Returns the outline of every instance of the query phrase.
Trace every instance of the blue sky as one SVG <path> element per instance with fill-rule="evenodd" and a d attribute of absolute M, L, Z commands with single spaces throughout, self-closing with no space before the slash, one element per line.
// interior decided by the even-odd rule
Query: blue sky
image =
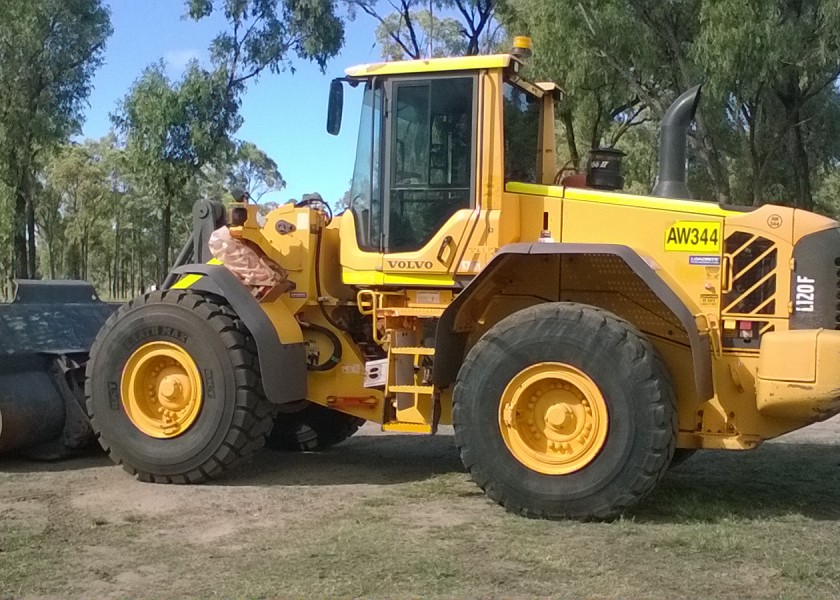
<path fill-rule="evenodd" d="M 344 68 L 355 64 L 380 61 L 379 51 L 374 45 L 374 21 L 365 15 L 360 15 L 356 21 L 346 24 L 344 51 L 329 63 L 324 75 L 315 63 L 295 61 L 296 73 L 265 74 L 249 87 L 242 104 L 243 127 L 235 135 L 240 139 L 252 141 L 269 154 L 277 163 L 288 186 L 277 195 L 265 196 L 264 200 L 282 201 L 316 191 L 332 203 L 342 196 L 352 175 L 361 91 L 345 86 L 345 109 L 341 135 L 334 137 L 325 132 L 327 94 L 330 79 L 343 74 Z M 206 62 L 210 40 L 226 25 L 217 15 L 198 22 L 183 19 L 184 5 L 183 0 L 109 0 L 114 32 L 105 51 L 105 63 L 95 76 L 83 133 L 85 137 L 97 138 L 107 133 L 110 127 L 109 116 L 145 67 L 161 58 L 166 60 L 171 78 L 179 77 L 188 61 L 194 58 Z"/>

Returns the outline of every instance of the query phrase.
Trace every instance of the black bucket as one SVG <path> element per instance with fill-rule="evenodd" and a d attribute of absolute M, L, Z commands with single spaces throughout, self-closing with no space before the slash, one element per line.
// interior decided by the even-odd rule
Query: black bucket
<path fill-rule="evenodd" d="M 607 190 L 619 190 L 623 188 L 624 181 L 622 173 L 622 160 L 625 155 L 622 151 L 611 148 L 602 148 L 589 151 L 589 156 L 586 182 L 588 187 Z"/>
<path fill-rule="evenodd" d="M 11 303 L 0 304 L 0 452 L 31 448 L 67 437 L 71 427 L 76 432 L 84 432 L 85 423 L 71 422 L 84 418 L 80 401 L 79 374 L 96 334 L 117 306 L 101 302 L 90 283 L 75 281 L 17 281 L 15 297 Z M 78 444 L 85 442 L 76 434 Z"/>

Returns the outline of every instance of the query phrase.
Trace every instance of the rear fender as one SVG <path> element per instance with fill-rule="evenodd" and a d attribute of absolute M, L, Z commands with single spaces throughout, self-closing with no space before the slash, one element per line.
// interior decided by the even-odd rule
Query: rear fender
<path fill-rule="evenodd" d="M 502 247 L 487 265 L 465 288 L 447 308 L 439 320 L 436 334 L 433 379 L 436 386 L 443 388 L 453 383 L 466 353 L 469 335 L 494 297 L 508 290 L 540 296 L 540 301 L 557 301 L 594 292 L 606 296 L 621 297 L 630 296 L 632 292 L 615 285 L 614 280 L 632 281 L 634 293 L 643 293 L 667 315 L 668 320 L 683 338 L 691 353 L 695 392 L 699 402 L 713 398 L 713 384 L 709 335 L 701 334 L 691 310 L 642 257 L 629 247 L 611 244 L 551 243 L 520 243 Z M 527 281 L 528 265 L 553 257 L 555 261 L 539 282 Z M 573 265 L 590 280 L 577 289 L 568 291 L 562 286 Z M 553 298 L 528 290 L 535 287 L 553 288 Z M 619 311 L 613 311 L 643 329 L 636 319 Z M 554 273 L 554 283 L 544 281 Z M 612 311 L 612 306 L 592 303 Z"/>
<path fill-rule="evenodd" d="M 263 387 L 269 401 L 279 404 L 297 401 L 306 398 L 307 392 L 306 352 L 302 332 L 293 315 L 285 305 L 277 301 L 261 305 L 240 280 L 223 265 L 205 264 L 190 264 L 175 268 L 173 274 L 199 277 L 190 279 L 189 289 L 197 290 L 215 294 L 224 298 L 242 320 L 256 341 Z"/>

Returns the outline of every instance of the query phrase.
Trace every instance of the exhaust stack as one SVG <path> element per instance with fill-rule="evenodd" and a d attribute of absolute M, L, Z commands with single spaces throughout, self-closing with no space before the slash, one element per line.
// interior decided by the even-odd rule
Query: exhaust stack
<path fill-rule="evenodd" d="M 652 196 L 682 199 L 690 199 L 690 194 L 686 184 L 686 173 L 685 166 L 686 160 L 687 132 L 694 118 L 700 98 L 701 85 L 697 85 L 680 95 L 667 110 L 661 123 L 659 157 L 659 172 L 657 182 L 652 191 Z"/>

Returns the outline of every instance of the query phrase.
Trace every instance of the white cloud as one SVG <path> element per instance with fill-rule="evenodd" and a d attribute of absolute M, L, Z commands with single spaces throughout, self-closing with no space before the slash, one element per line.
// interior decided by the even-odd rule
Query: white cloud
<path fill-rule="evenodd" d="M 173 77 L 178 77 L 183 73 L 190 61 L 195 60 L 201 60 L 202 54 L 199 50 L 193 49 L 187 49 L 185 50 L 177 50 L 169 51 L 164 54 L 164 58 L 167 68 L 168 74 Z"/>

